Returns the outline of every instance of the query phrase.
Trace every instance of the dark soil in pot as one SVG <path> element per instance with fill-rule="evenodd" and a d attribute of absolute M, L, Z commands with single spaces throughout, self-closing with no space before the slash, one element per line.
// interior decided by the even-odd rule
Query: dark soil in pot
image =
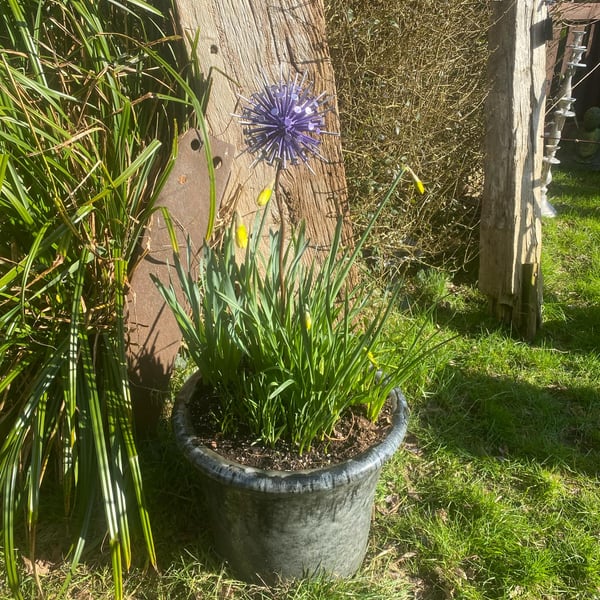
<path fill-rule="evenodd" d="M 283 471 L 295 471 L 328 467 L 352 458 L 358 455 L 384 440 L 392 427 L 392 408 L 390 404 L 385 405 L 376 424 L 369 420 L 363 407 L 357 407 L 347 412 L 338 423 L 331 436 L 315 442 L 311 448 L 299 455 L 297 449 L 288 442 L 281 440 L 273 447 L 264 445 L 242 431 L 235 435 L 222 435 L 212 411 L 208 410 L 204 388 L 199 383 L 188 404 L 191 423 L 198 443 L 203 444 L 224 457 L 244 465 L 268 470 Z"/>

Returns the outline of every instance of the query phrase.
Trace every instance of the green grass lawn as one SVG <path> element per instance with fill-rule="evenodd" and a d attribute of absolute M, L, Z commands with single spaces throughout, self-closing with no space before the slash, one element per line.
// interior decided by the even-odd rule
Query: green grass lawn
<path fill-rule="evenodd" d="M 234 581 L 211 550 L 192 470 L 177 455 L 167 424 L 157 438 L 141 446 L 161 574 L 156 574 L 137 564 L 126 578 L 125 596 L 137 599 L 374 599 L 551 599 L 600 598 L 600 393 L 598 387 L 600 376 L 600 172 L 557 173 L 550 192 L 559 217 L 544 222 L 543 266 L 545 286 L 544 326 L 532 345 L 517 340 L 487 317 L 486 305 L 474 286 L 453 284 L 438 272 L 423 273 L 416 279 L 421 295 L 436 303 L 435 324 L 445 336 L 457 336 L 423 366 L 420 376 L 405 389 L 412 409 L 410 432 L 402 449 L 385 469 L 378 490 L 370 548 L 361 572 L 349 581 L 303 582 L 271 590 Z M 48 503 L 39 531 L 38 550 L 41 587 L 50 598 L 57 596 L 68 567 L 61 561 L 65 526 L 60 498 Z M 67 598 L 86 600 L 112 598 L 109 558 L 100 530 L 73 579 Z M 24 563 L 25 590 L 35 592 L 35 584 Z M 0 598 L 9 598 L 8 590 L 0 582 Z"/>

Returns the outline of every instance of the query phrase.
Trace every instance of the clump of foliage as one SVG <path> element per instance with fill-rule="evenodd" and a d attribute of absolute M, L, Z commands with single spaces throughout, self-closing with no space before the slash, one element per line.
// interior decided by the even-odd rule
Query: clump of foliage
<path fill-rule="evenodd" d="M 376 421 L 393 388 L 405 383 L 429 354 L 439 347 L 425 330 L 425 323 L 407 325 L 404 337 L 395 339 L 394 360 L 380 366 L 381 359 L 390 353 L 383 338 L 389 319 L 397 305 L 398 293 L 393 293 L 375 308 L 373 291 L 364 282 L 350 287 L 349 273 L 356 268 L 356 260 L 377 218 L 394 195 L 404 173 L 411 170 L 405 166 L 392 185 L 379 209 L 352 250 L 341 248 L 343 221 L 339 220 L 332 243 L 321 264 L 306 259 L 309 246 L 302 225 L 291 232 L 289 242 L 284 240 L 282 228 L 266 232 L 267 209 L 258 215 L 250 239 L 239 235 L 240 227 L 234 222 L 226 230 L 218 250 L 204 246 L 198 274 L 189 272 L 183 264 L 191 262 L 192 250 L 188 248 L 187 262 L 175 257 L 178 284 L 155 281 L 178 323 L 190 357 L 201 373 L 203 390 L 213 398 L 213 424 L 227 435 L 241 433 L 272 447 L 282 440 L 290 442 L 300 455 L 316 442 L 331 437 L 337 424 L 353 407 L 363 406 L 367 418 Z M 243 258 L 236 255 L 236 245 L 241 241 L 245 251 Z M 269 239 L 267 251 L 263 252 L 261 246 L 265 233 Z"/>
<path fill-rule="evenodd" d="M 399 198 L 376 229 L 373 246 L 378 265 L 388 274 L 407 262 L 442 263 L 450 270 L 462 267 L 477 251 L 478 198 L 482 181 L 483 104 L 486 93 L 487 29 L 489 24 L 487 3 L 468 0 L 453 1 L 421 0 L 410 2 L 386 2 L 382 0 L 367 3 L 356 0 L 328 0 L 329 42 L 336 73 L 341 119 L 352 211 L 357 224 L 362 228 L 385 192 L 386 184 L 396 164 L 405 160 L 420 174 L 428 191 L 424 199 L 417 195 Z"/>
<path fill-rule="evenodd" d="M 583 126 L 587 131 L 591 131 L 595 129 L 600 128 L 600 107 L 592 106 L 584 112 L 583 121 Z"/>
<path fill-rule="evenodd" d="M 115 578 L 115 597 L 122 597 L 121 571 L 132 563 L 131 529 L 135 524 L 142 535 L 150 563 L 155 564 L 155 552 L 133 432 L 125 349 L 125 297 L 138 241 L 174 157 L 174 118 L 186 116 L 180 108 L 190 101 L 201 119 L 201 106 L 183 76 L 173 69 L 176 38 L 162 32 L 168 23 L 157 10 L 141 0 L 97 4 L 90 1 L 1 0 L 0 5 L 0 171 L 0 482 L 3 540 L 8 581 L 14 593 L 20 597 L 17 549 L 29 554 L 35 566 L 36 531 L 40 516 L 40 496 L 46 479 L 61 482 L 67 513 L 79 527 L 71 556 L 75 566 L 81 556 L 100 497 Z M 28 550 L 15 540 L 23 514 Z"/>

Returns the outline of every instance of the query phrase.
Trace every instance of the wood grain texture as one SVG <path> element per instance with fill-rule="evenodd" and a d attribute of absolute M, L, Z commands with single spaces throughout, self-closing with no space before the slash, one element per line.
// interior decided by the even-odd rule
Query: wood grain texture
<path fill-rule="evenodd" d="M 535 0 L 501 0 L 493 3 L 492 26 L 489 33 L 490 50 L 489 71 L 491 88 L 486 105 L 487 126 L 485 152 L 485 179 L 481 221 L 479 286 L 490 299 L 492 310 L 498 318 L 512 324 L 527 337 L 531 337 L 540 321 L 541 285 L 539 270 L 541 247 L 541 225 L 540 192 L 543 146 L 543 109 L 545 97 L 545 43 L 543 23 L 547 14 L 545 6 Z M 537 307 L 530 302 L 532 284 L 539 291 Z M 524 273 L 529 273 L 525 282 Z"/>
<path fill-rule="evenodd" d="M 314 84 L 315 93 L 327 92 L 333 96 L 336 110 L 334 74 L 326 40 L 323 0 L 292 1 L 285 0 L 175 0 L 178 12 L 176 17 L 184 35 L 191 39 L 199 32 L 197 56 L 204 75 L 211 72 L 213 80 L 207 111 L 207 122 L 212 135 L 234 146 L 239 151 L 233 163 L 229 184 L 224 200 L 225 207 L 235 207 L 247 223 L 251 223 L 257 196 L 274 177 L 274 168 L 261 163 L 252 168 L 252 156 L 244 152 L 242 128 L 232 115 L 239 111 L 239 95 L 247 97 L 257 90 L 263 74 L 276 81 L 283 74 L 305 73 Z M 347 214 L 347 194 L 340 136 L 324 135 L 320 151 L 327 160 L 326 164 L 314 158 L 310 164 L 314 174 L 304 165 L 288 168 L 281 178 L 281 188 L 285 202 L 288 222 L 295 223 L 305 219 L 307 235 L 314 247 L 327 246 L 339 215 Z M 326 127 L 328 131 L 339 132 L 339 121 L 335 109 L 327 114 Z M 272 211 L 275 220 L 277 216 L 273 202 Z"/>
<path fill-rule="evenodd" d="M 564 2 L 560 2 L 557 6 L 553 7 L 553 10 L 563 21 L 571 23 L 587 23 L 600 20 L 600 6 L 598 2 L 576 3 L 575 4 Z"/>

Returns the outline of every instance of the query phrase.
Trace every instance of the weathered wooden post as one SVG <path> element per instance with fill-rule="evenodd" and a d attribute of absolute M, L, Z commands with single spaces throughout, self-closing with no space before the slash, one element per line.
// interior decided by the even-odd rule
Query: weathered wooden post
<path fill-rule="evenodd" d="M 205 75 L 212 73 L 212 86 L 207 107 L 207 121 L 211 135 L 233 146 L 238 152 L 232 165 L 230 178 L 222 205 L 226 207 L 234 205 L 243 218 L 256 210 L 256 197 L 274 177 L 274 168 L 262 164 L 251 167 L 253 157 L 243 151 L 242 128 L 232 115 L 239 108 L 238 95 L 248 96 L 257 90 L 264 76 L 278 82 L 281 73 L 292 75 L 305 72 L 313 83 L 315 93 L 328 92 L 335 102 L 335 81 L 327 43 L 323 0 L 314 0 L 310 2 L 253 0 L 176 0 L 178 24 L 188 41 L 188 51 L 194 51 L 190 42 L 198 33 L 198 43 L 195 49 L 200 66 Z M 314 159 L 311 163 L 313 174 L 303 165 L 285 171 L 280 181 L 289 222 L 296 223 L 303 219 L 306 223 L 306 232 L 314 247 L 327 246 L 339 216 L 347 211 L 347 190 L 339 136 L 323 136 L 320 152 L 327 160 L 326 164 Z M 339 121 L 335 110 L 327 115 L 327 130 L 339 133 Z"/>
<path fill-rule="evenodd" d="M 540 194 L 543 151 L 543 129 L 545 90 L 545 43 L 548 31 L 547 10 L 544 0 L 496 0 L 492 2 L 492 23 L 489 33 L 490 54 L 489 63 L 490 91 L 486 106 L 485 179 L 481 221 L 479 287 L 489 298 L 491 312 L 502 321 L 510 324 L 525 338 L 532 339 L 541 323 L 541 305 L 542 285 L 540 268 L 541 234 Z"/>
<path fill-rule="evenodd" d="M 261 163 L 251 167 L 254 158 L 243 150 L 242 127 L 232 115 L 237 112 L 239 95 L 249 96 L 259 88 L 265 77 L 277 83 L 281 75 L 306 74 L 316 93 L 327 92 L 335 109 L 327 113 L 326 130 L 339 133 L 334 76 L 326 40 L 323 0 L 299 3 L 288 0 L 176 0 L 176 21 L 187 42 L 188 52 L 195 52 L 204 77 L 213 75 L 206 115 L 215 165 L 217 195 L 221 208 L 221 217 L 228 220 L 234 210 L 250 225 L 257 207 L 256 200 L 261 191 L 274 179 L 274 168 Z M 151 274 L 166 282 L 168 278 L 168 263 L 172 256 L 168 233 L 161 214 L 157 212 L 143 239 L 144 255 L 132 278 L 128 304 L 128 338 L 130 378 L 139 427 L 152 426 L 157 417 L 181 338 L 177 325 L 150 278 Z M 303 164 L 284 171 L 280 180 L 284 217 L 290 223 L 305 222 L 307 237 L 316 256 L 329 246 L 339 217 L 347 213 L 347 195 L 340 137 L 323 135 L 319 152 L 327 161 L 311 160 L 311 171 Z M 192 130 L 181 136 L 177 162 L 158 204 L 168 208 L 176 222 L 182 247 L 188 234 L 195 248 L 201 247 L 208 226 L 209 181 L 199 133 Z M 273 211 L 272 219 L 279 219 L 278 211 Z M 351 234 L 347 225 L 345 235 Z"/>

